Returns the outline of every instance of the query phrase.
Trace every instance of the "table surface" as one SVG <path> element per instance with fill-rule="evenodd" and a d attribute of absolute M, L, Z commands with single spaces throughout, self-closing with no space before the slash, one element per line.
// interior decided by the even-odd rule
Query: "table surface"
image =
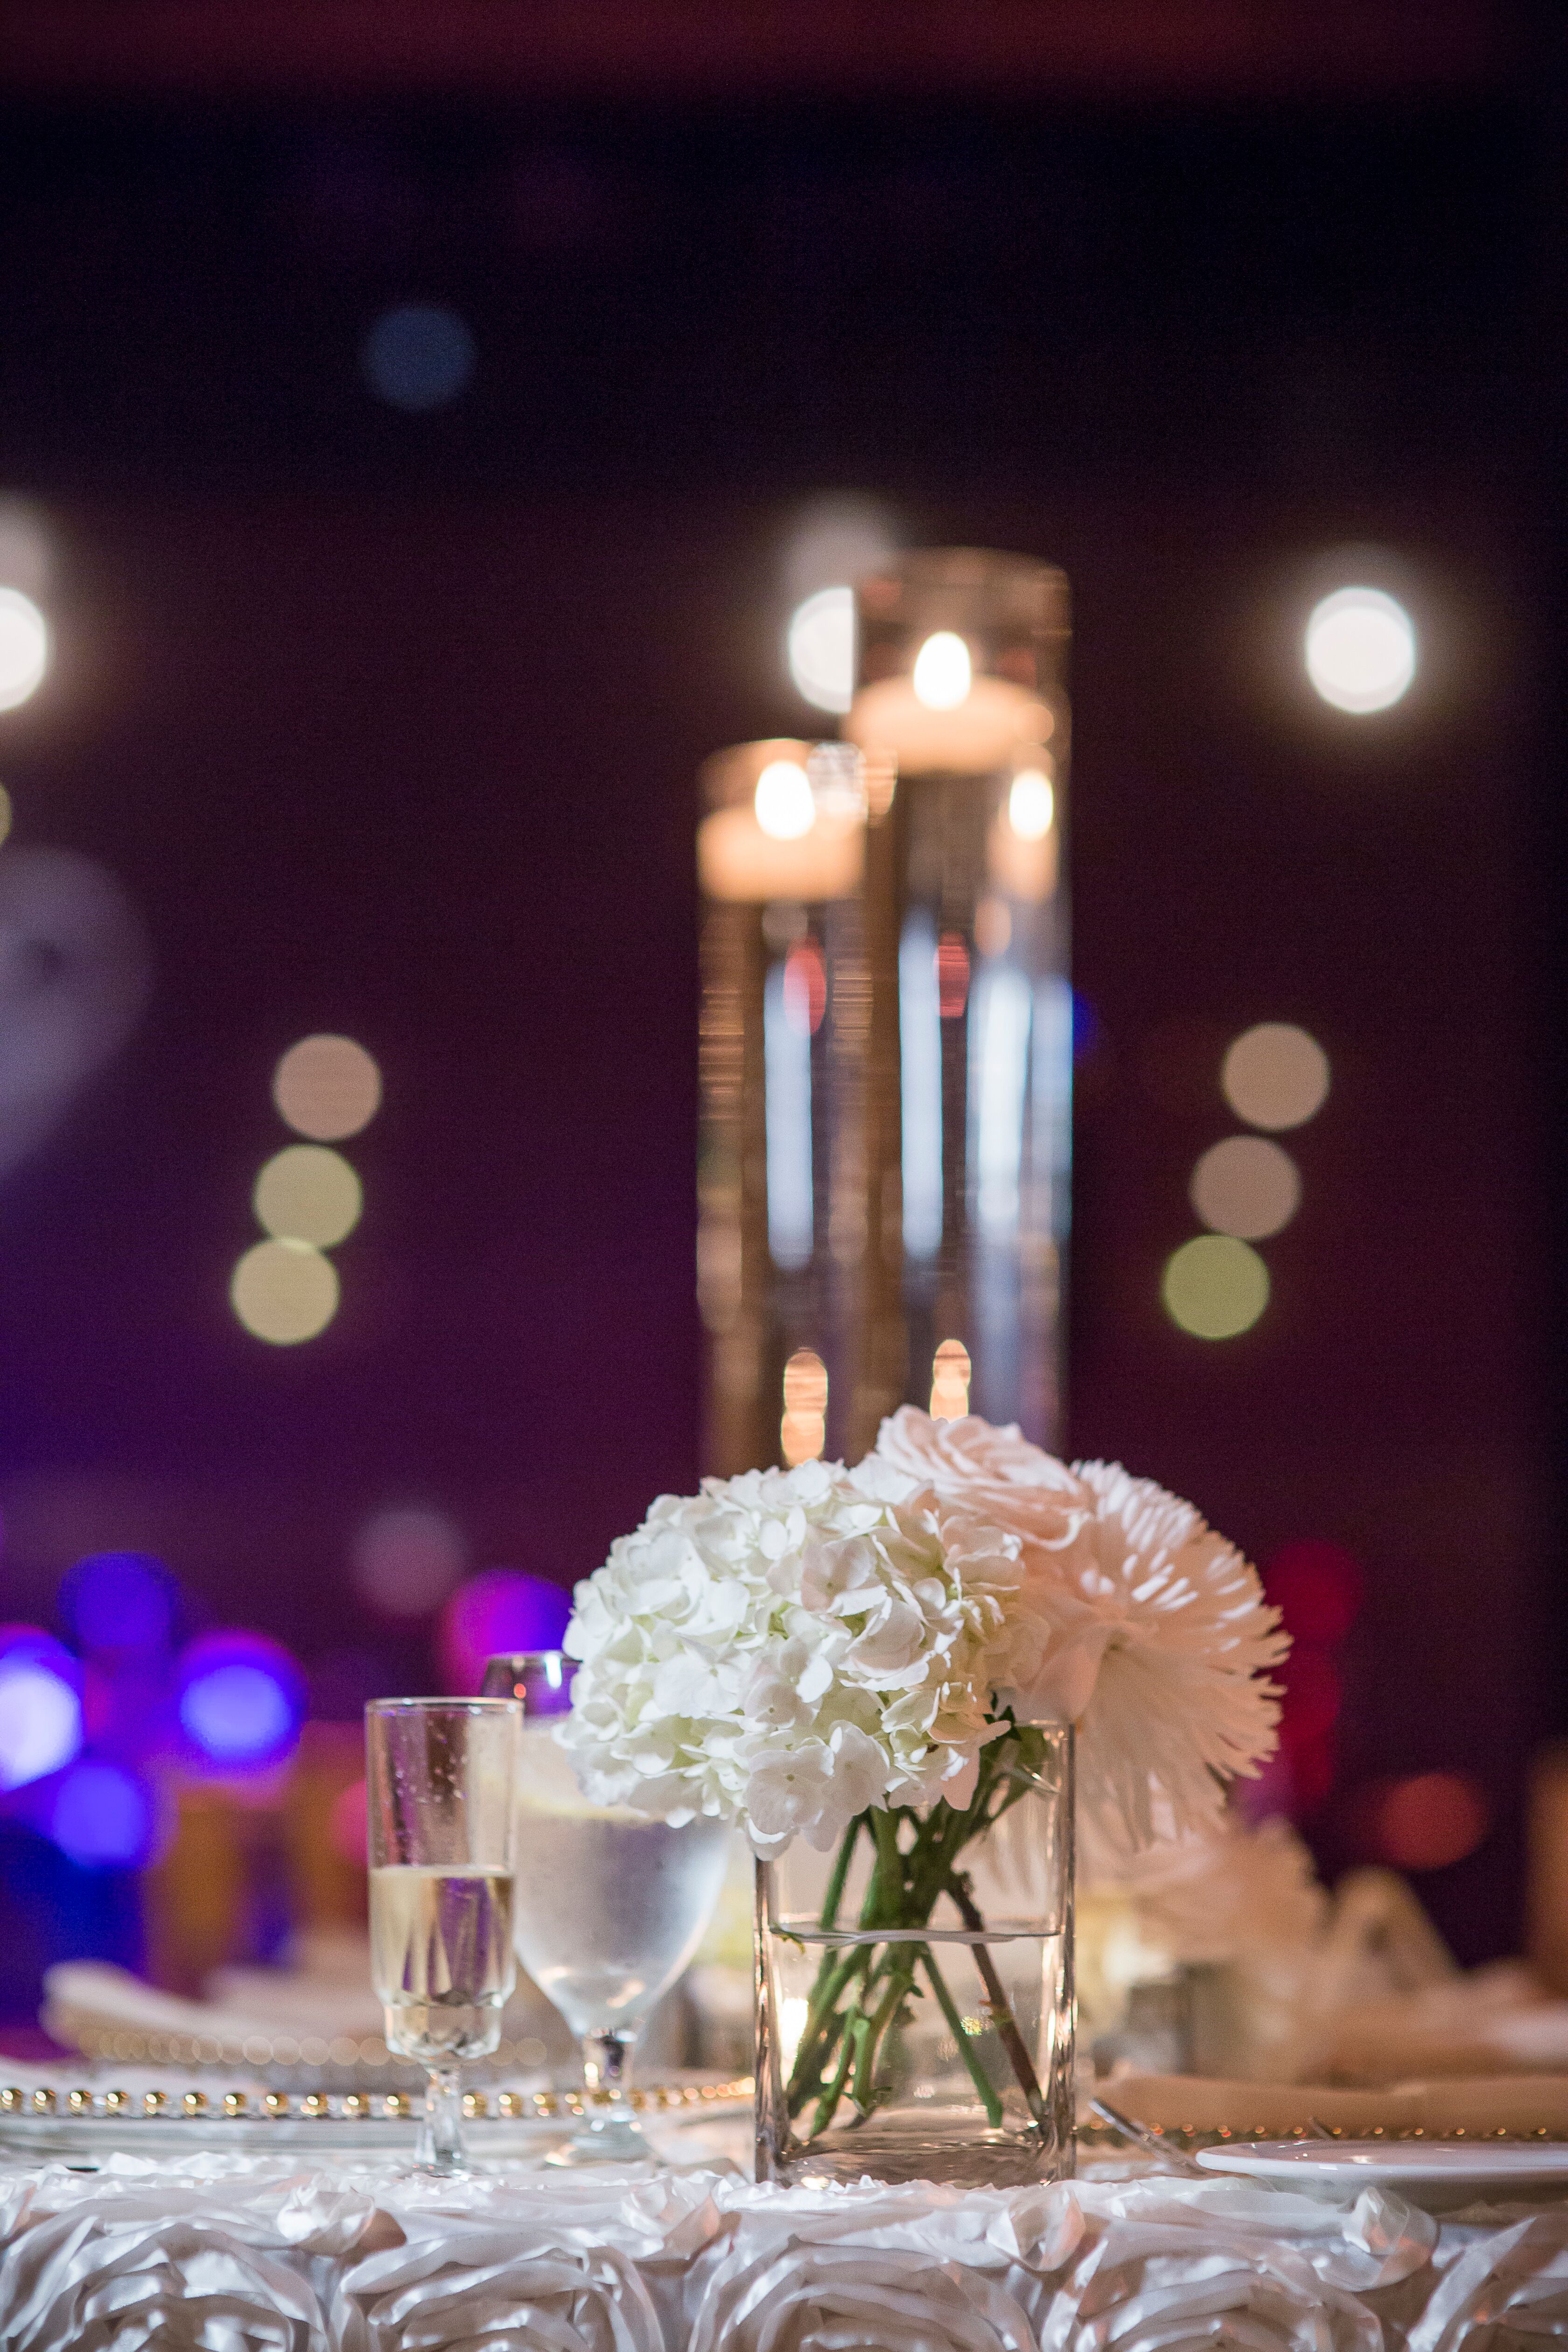
<path fill-rule="evenodd" d="M 1533 2337 L 1568 2335 L 1568 2202 L 1479 2209 L 1436 2218 L 1375 2189 L 1338 2205 L 1235 2179 L 1192 2180 L 1152 2168 L 1030 2189 L 957 2192 L 934 2186 L 760 2189 L 729 2170 L 609 2167 L 562 2176 L 516 2163 L 451 2183 L 418 2178 L 392 2163 L 261 2158 L 211 2151 L 163 2159 L 116 2149 L 91 2173 L 55 2164 L 0 2167 L 0 2341 L 12 2352 L 220 2347 L 229 2352 L 1161 2352 L 1204 2341 L 1266 2352 L 1449 2352 L 1489 2323 Z"/>

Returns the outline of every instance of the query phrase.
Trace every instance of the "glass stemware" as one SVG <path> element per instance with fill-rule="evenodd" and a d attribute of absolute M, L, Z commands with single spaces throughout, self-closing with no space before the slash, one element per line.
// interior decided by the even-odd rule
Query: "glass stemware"
<path fill-rule="evenodd" d="M 519 1959 L 581 2040 L 585 2084 L 593 2104 L 585 2127 L 550 2161 L 567 2164 L 648 2158 L 655 2153 L 637 2127 L 629 2096 L 635 2043 L 656 2004 L 690 1963 L 720 1895 L 734 1833 L 727 1823 L 703 1819 L 678 1827 L 625 1808 L 595 1805 L 582 1793 L 570 1758 L 553 1738 L 557 1722 L 569 1709 L 574 1662 L 554 1651 L 491 1658 L 484 1690 L 522 1702 L 514 1853 L 513 1931 Z"/>
<path fill-rule="evenodd" d="M 476 1699 L 404 1698 L 374 1701 L 366 1708 L 372 1969 L 375 1992 L 384 2004 L 388 2049 L 425 2064 L 429 2081 L 416 2157 L 421 2168 L 445 2177 L 468 2169 L 462 2138 L 458 2071 L 462 2062 L 491 2054 L 499 2043 L 503 2006 L 514 1988 L 511 1848 L 521 1708 L 510 1696 Z"/>

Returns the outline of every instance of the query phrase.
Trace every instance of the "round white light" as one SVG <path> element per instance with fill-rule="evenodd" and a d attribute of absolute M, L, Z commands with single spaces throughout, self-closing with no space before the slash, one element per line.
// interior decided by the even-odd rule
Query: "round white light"
<path fill-rule="evenodd" d="M 298 1132 L 321 1142 L 340 1140 L 360 1131 L 376 1113 L 382 1098 L 382 1082 L 377 1064 L 363 1047 L 346 1036 L 320 1033 L 300 1040 L 282 1055 L 273 1074 L 273 1098 L 281 1117 Z"/>
<path fill-rule="evenodd" d="M 253 1195 L 258 1220 L 273 1237 L 305 1242 L 321 1249 L 336 1245 L 354 1228 L 363 1210 L 363 1193 L 359 1178 L 350 1163 L 331 1148 L 315 1144 L 289 1145 L 268 1160 L 258 1174 Z"/>
<path fill-rule="evenodd" d="M 938 631 L 925 640 L 915 659 L 911 682 L 917 700 L 932 710 L 953 710 L 965 701 L 971 690 L 973 670 L 969 649 L 963 638 L 951 631 Z"/>
<path fill-rule="evenodd" d="M 1305 661 L 1310 680 L 1320 696 L 1335 708 L 1359 716 L 1389 708 L 1403 697 L 1414 678 L 1416 660 L 1415 633 L 1409 615 L 1398 602 L 1380 590 L 1363 586 L 1347 586 L 1318 603 L 1309 618 L 1305 639 Z"/>
<path fill-rule="evenodd" d="M 1300 1206 L 1301 1189 L 1297 1165 L 1279 1145 L 1261 1136 L 1233 1136 L 1215 1144 L 1198 1160 L 1189 1184 L 1189 1197 L 1198 1216 L 1211 1230 L 1251 1242 L 1272 1235 L 1289 1223 Z"/>
<path fill-rule="evenodd" d="M 1243 1239 L 1212 1232 L 1186 1242 L 1171 1255 L 1163 1273 L 1162 1289 L 1166 1310 L 1179 1328 L 1196 1337 L 1215 1340 L 1237 1336 L 1250 1328 L 1264 1311 L 1269 1298 L 1269 1279 L 1264 1261 Z"/>
<path fill-rule="evenodd" d="M 1249 1125 L 1276 1131 L 1300 1126 L 1318 1113 L 1329 1093 L 1331 1069 L 1324 1049 L 1310 1034 L 1293 1024 L 1263 1023 L 1239 1034 L 1227 1048 L 1221 1067 L 1221 1087 L 1233 1111 Z"/>
<path fill-rule="evenodd" d="M 238 1320 L 253 1336 L 278 1346 L 295 1345 L 314 1338 L 331 1322 L 339 1304 L 339 1281 L 331 1263 L 312 1246 L 297 1239 L 279 1238 L 258 1244 L 246 1253 L 236 1266 L 230 1286 L 231 1302 Z"/>
<path fill-rule="evenodd" d="M 849 586 L 830 585 L 806 597 L 793 612 L 786 629 L 785 649 L 788 672 L 798 693 L 816 708 L 840 714 L 848 712 L 853 699 L 855 661 L 854 594 Z"/>
<path fill-rule="evenodd" d="M 763 767 L 755 787 L 754 806 L 759 827 L 771 838 L 781 841 L 799 840 L 811 831 L 816 816 L 816 803 L 806 770 L 793 761 L 775 761 Z"/>
<path fill-rule="evenodd" d="M 44 615 L 31 599 L 16 588 L 0 587 L 0 710 L 14 708 L 27 700 L 43 679 L 49 657 L 49 632 Z"/>
<path fill-rule="evenodd" d="M 1048 777 L 1037 767 L 1021 770 L 1013 779 L 1008 800 L 1008 821 L 1016 837 L 1032 842 L 1043 839 L 1049 831 L 1054 818 L 1054 791 Z"/>

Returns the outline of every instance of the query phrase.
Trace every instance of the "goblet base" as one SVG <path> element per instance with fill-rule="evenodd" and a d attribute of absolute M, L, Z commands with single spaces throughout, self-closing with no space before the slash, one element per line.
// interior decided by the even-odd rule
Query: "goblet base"
<path fill-rule="evenodd" d="M 613 2109 L 579 2130 L 564 2146 L 552 2152 L 545 2161 L 550 2166 L 569 2168 L 607 2163 L 658 2162 L 657 2153 L 636 2123 L 629 2110 L 618 2113 Z"/>

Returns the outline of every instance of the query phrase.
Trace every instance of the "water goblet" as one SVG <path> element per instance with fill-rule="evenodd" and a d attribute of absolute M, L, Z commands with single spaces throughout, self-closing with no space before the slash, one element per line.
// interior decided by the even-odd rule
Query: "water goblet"
<path fill-rule="evenodd" d="M 690 1963 L 722 1888 L 733 1835 L 729 1824 L 701 1818 L 678 1827 L 624 1807 L 595 1805 L 583 1794 L 569 1756 L 553 1737 L 559 1719 L 569 1711 L 574 1663 L 558 1652 L 492 1657 L 487 1668 L 484 1690 L 522 1702 L 514 1852 L 513 1932 L 519 1959 L 580 2039 L 590 2111 L 585 2126 L 550 2162 L 574 2164 L 651 2158 L 655 2153 L 637 2125 L 629 2095 L 635 2044 L 655 2005 Z"/>
<path fill-rule="evenodd" d="M 416 2158 L 420 2169 L 444 2177 L 465 2171 L 458 2071 L 462 2062 L 492 2054 L 500 2042 L 502 2009 L 513 1988 L 511 1842 L 521 1709 L 510 1696 L 478 1699 L 402 1698 L 374 1701 L 366 1708 L 372 1969 L 374 1990 L 384 2004 L 387 2048 L 424 2064 L 429 2080 Z"/>

